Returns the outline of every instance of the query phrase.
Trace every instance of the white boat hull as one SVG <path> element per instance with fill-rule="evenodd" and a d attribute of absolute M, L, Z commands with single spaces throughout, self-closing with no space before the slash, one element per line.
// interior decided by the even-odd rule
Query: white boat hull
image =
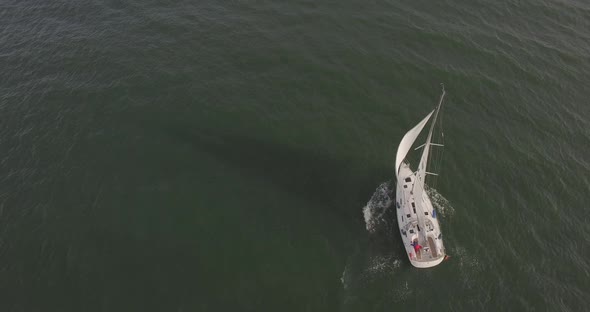
<path fill-rule="evenodd" d="M 445 257 L 445 251 L 443 243 L 442 236 L 436 212 L 426 191 L 415 191 L 416 174 L 411 171 L 408 164 L 405 162 L 400 165 L 398 176 L 396 195 L 396 209 L 398 224 L 400 229 L 400 233 L 408 258 L 413 266 L 419 268 L 427 268 L 435 266 L 441 263 Z M 422 247 L 417 253 L 414 247 L 413 243 L 417 243 Z M 418 214 L 422 213 L 420 221 Z M 415 198 L 415 194 L 422 198 Z"/>

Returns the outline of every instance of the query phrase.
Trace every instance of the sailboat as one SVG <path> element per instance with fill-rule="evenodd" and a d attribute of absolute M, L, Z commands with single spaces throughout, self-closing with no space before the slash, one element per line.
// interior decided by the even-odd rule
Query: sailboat
<path fill-rule="evenodd" d="M 444 84 L 438 105 L 423 119 L 413 128 L 404 135 L 397 150 L 395 166 L 397 183 L 396 192 L 396 209 L 398 223 L 402 240 L 411 264 L 418 268 L 429 268 L 439 264 L 445 259 L 445 249 L 443 243 L 442 235 L 436 212 L 429 196 L 425 189 L 425 179 L 427 175 L 437 175 L 428 171 L 429 157 L 431 147 L 438 148 L 444 146 L 439 143 L 432 142 L 434 127 L 442 105 L 445 94 Z M 430 128 L 425 143 L 415 149 L 422 149 L 422 154 L 418 165 L 415 171 L 410 168 L 410 164 L 406 157 L 420 134 L 429 121 L 431 121 Z"/>

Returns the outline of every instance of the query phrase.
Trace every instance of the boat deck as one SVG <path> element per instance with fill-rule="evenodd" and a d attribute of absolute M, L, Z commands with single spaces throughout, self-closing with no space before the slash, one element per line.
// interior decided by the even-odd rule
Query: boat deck
<path fill-rule="evenodd" d="M 434 208 L 427 193 L 423 189 L 415 190 L 416 176 L 410 169 L 407 163 L 403 163 L 400 168 L 396 201 L 396 209 L 400 230 L 405 247 L 412 264 L 417 267 L 430 267 L 440 263 L 443 259 L 445 254 L 439 225 Z M 418 242 L 422 247 L 419 252 L 414 251 L 413 242 Z"/>

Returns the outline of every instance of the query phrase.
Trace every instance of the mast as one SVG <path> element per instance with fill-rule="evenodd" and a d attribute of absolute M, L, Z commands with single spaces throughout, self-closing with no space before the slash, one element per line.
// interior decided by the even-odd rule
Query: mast
<path fill-rule="evenodd" d="M 421 178 L 425 177 L 426 168 L 428 164 L 430 147 L 432 145 L 431 141 L 434 128 L 440 109 L 442 105 L 445 94 L 444 84 L 440 84 L 442 85 L 442 93 L 438 104 L 435 111 L 427 138 L 418 168 L 417 175 L 420 175 Z M 424 181 L 422 178 L 422 184 Z"/>
<path fill-rule="evenodd" d="M 431 143 L 431 142 L 435 124 L 444 99 L 445 93 L 444 85 L 442 83 L 442 93 L 438 104 L 434 112 L 434 114 L 428 135 L 424 147 L 420 162 L 416 174 L 416 180 L 413 186 L 413 191 L 415 198 L 415 202 L 417 210 L 417 214 L 418 224 L 420 228 L 419 236 L 421 242 L 425 243 L 426 239 L 425 236 L 426 228 L 424 223 L 423 196 L 427 165 L 428 165 L 430 146 L 435 144 Z"/>

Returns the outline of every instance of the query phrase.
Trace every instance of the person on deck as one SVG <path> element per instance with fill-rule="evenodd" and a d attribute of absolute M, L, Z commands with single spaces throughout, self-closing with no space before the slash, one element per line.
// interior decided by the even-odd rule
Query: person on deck
<path fill-rule="evenodd" d="M 417 241 L 413 241 L 411 245 L 413 246 L 416 254 L 417 256 L 423 247 L 417 242 Z"/>

